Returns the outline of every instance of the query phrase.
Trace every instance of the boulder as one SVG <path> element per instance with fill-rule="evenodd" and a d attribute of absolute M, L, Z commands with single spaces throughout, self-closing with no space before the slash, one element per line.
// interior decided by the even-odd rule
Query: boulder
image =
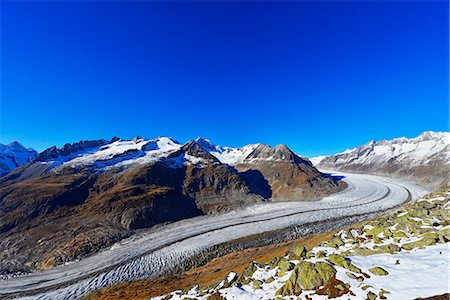
<path fill-rule="evenodd" d="M 337 254 L 332 254 L 328 256 L 328 261 L 333 264 L 339 266 L 340 266 L 349 270 L 356 273 L 361 273 L 361 269 L 352 264 L 349 259 L 348 259 L 341 255 Z"/>
<path fill-rule="evenodd" d="M 336 275 L 336 270 L 333 266 L 328 263 L 324 261 L 321 261 L 314 264 L 315 268 L 322 279 L 324 283 L 325 282 L 326 282 Z"/>
<path fill-rule="evenodd" d="M 247 266 L 244 269 L 242 273 L 242 276 L 247 277 L 251 277 L 256 270 L 257 270 L 257 266 L 255 262 L 249 262 Z"/>
<path fill-rule="evenodd" d="M 283 276 L 287 273 L 286 272 L 290 271 L 294 269 L 294 264 L 289 261 L 288 259 L 284 258 L 282 258 L 277 265 L 278 266 L 278 270 L 277 275 L 279 276 Z"/>
<path fill-rule="evenodd" d="M 367 295 L 367 300 L 375 300 L 377 299 L 377 295 L 374 293 L 370 291 L 369 291 Z"/>
<path fill-rule="evenodd" d="M 289 259 L 294 260 L 301 260 L 306 257 L 307 251 L 305 247 L 303 246 L 296 246 L 294 247 L 288 251 L 288 253 Z"/>
<path fill-rule="evenodd" d="M 302 289 L 307 290 L 312 290 L 317 288 L 323 285 L 323 281 L 322 277 L 316 269 L 314 263 L 308 262 L 300 262 L 296 267 L 296 271 L 298 272 L 293 271 L 297 274 L 297 282 Z"/>
<path fill-rule="evenodd" d="M 276 295 L 286 296 L 290 296 L 295 295 L 297 296 L 301 294 L 302 291 L 300 287 L 297 283 L 296 278 L 295 279 L 292 275 L 291 278 L 289 278 L 281 288 L 276 291 Z"/>
<path fill-rule="evenodd" d="M 261 288 L 261 285 L 264 283 L 260 280 L 254 280 L 252 284 L 253 289 L 256 290 Z"/>

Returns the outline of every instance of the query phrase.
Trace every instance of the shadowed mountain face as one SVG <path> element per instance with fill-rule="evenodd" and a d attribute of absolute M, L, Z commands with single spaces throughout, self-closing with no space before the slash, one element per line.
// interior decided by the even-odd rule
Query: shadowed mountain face
<path fill-rule="evenodd" d="M 429 131 L 423 133 L 415 138 L 399 138 L 391 140 L 376 141 L 372 141 L 366 144 L 345 152 L 320 159 L 317 165 L 321 168 L 361 173 L 369 173 L 407 179 L 432 187 L 437 187 L 444 186 L 448 183 L 450 172 L 450 133 L 446 132 L 433 132 Z"/>
<path fill-rule="evenodd" d="M 264 201 L 317 199 L 344 188 L 344 184 L 317 171 L 308 160 L 301 158 L 284 146 L 251 145 L 240 148 L 231 148 L 209 145 L 194 140 L 182 145 L 168 138 L 159 138 L 149 141 L 141 138 L 125 141 L 116 138 L 110 141 L 84 141 L 59 148 L 52 147 L 41 153 L 35 161 L 19 168 L 0 179 L 0 272 L 5 273 L 48 268 L 90 254 L 110 245 L 140 229 L 199 215 L 219 213 Z M 224 156 L 228 164 L 220 161 Z M 238 162 L 231 166 L 232 161 Z"/>

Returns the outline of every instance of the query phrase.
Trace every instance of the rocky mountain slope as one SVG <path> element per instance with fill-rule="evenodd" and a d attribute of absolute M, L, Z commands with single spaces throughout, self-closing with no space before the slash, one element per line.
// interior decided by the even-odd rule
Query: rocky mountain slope
<path fill-rule="evenodd" d="M 433 187 L 445 186 L 448 182 L 450 173 L 450 133 L 446 132 L 433 132 L 429 131 L 421 134 L 415 138 L 408 138 L 402 137 L 391 140 L 373 141 L 353 149 L 331 156 L 312 159 L 319 168 L 362 173 L 370 173 L 412 180 Z"/>
<path fill-rule="evenodd" d="M 123 140 L 116 138 L 109 140 L 83 141 L 58 148 L 52 147 L 40 153 L 34 161 L 16 169 L 0 179 L 0 272 L 5 273 L 43 269 L 91 254 L 131 234 L 138 229 L 203 214 L 211 214 L 231 210 L 256 202 L 281 200 L 316 199 L 340 190 L 344 184 L 319 172 L 309 161 L 300 157 L 284 146 L 251 145 L 240 148 L 234 148 L 215 146 L 202 138 L 183 144 L 169 138 L 161 137 L 151 140 L 138 137 L 131 140 Z"/>
<path fill-rule="evenodd" d="M 32 161 L 36 158 L 38 154 L 35 150 L 31 148 L 27 148 L 15 141 L 11 143 L 6 145 L 0 143 L 0 177 L 4 176 L 16 168 Z"/>

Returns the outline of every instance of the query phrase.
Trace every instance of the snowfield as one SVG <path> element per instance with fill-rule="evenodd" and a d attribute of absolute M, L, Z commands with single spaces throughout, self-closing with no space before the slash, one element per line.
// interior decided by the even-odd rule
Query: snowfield
<path fill-rule="evenodd" d="M 57 299 L 77 299 L 88 292 L 101 287 L 125 281 L 154 277 L 166 273 L 188 258 L 200 253 L 212 246 L 242 237 L 310 223 L 321 222 L 321 227 L 331 226 L 331 219 L 347 218 L 385 211 L 408 201 L 417 199 L 430 191 L 413 183 L 378 176 L 346 173 L 332 173 L 338 176 L 345 176 L 344 180 L 349 184 L 347 189 L 318 201 L 279 202 L 254 205 L 241 210 L 214 216 L 203 216 L 189 219 L 152 229 L 116 244 L 106 250 L 79 261 L 40 272 L 33 273 L 0 281 L 0 298 Z"/>

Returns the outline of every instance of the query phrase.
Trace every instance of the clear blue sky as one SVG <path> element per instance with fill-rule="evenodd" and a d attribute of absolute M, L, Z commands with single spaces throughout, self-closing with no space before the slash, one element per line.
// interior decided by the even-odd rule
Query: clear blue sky
<path fill-rule="evenodd" d="M 184 141 L 200 136 L 209 138 L 217 144 L 240 146 L 248 143 L 263 142 L 271 144 L 284 143 L 301 154 L 310 156 L 333 153 L 371 140 L 416 135 L 425 130 L 447 131 L 449 106 L 448 43 L 448 1 L 442 1 L 349 1 L 227 2 L 209 1 L 187 2 L 54 1 L 46 2 L 22 1 L 1 1 L 1 144 L 15 140 L 42 151 L 46 147 L 87 139 L 142 136 L 150 138 L 162 135 Z"/>

